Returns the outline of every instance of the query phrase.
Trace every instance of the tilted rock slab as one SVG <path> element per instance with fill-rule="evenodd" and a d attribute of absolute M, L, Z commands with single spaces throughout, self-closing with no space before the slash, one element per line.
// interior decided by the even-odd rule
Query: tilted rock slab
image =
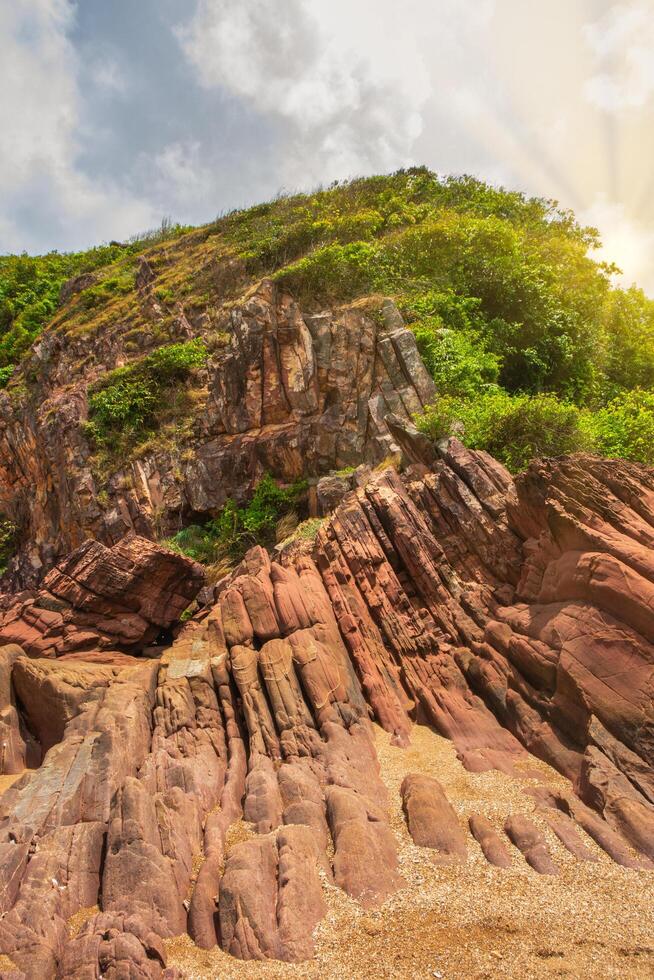
<path fill-rule="evenodd" d="M 150 351 L 151 337 L 162 332 L 162 309 L 154 300 L 155 271 L 144 272 L 140 316 L 150 325 L 135 331 L 129 319 L 103 324 L 102 335 L 78 340 L 68 331 L 46 328 L 32 354 L 31 370 L 39 375 L 39 397 L 18 403 L 0 391 L 0 508 L 21 530 L 21 548 L 11 570 L 16 586 L 33 588 L 51 566 L 90 536 L 111 547 L 131 531 L 147 537 L 176 532 L 182 518 L 200 514 L 212 517 L 230 496 L 242 501 L 266 471 L 282 481 L 325 474 L 363 461 L 376 464 L 398 448 L 385 420 L 389 412 L 406 422 L 434 398 L 435 386 L 418 353 L 415 337 L 391 301 L 384 303 L 381 318 L 357 306 L 308 313 L 272 280 L 264 280 L 240 300 L 217 310 L 182 312 L 166 329 L 177 330 L 177 341 L 218 331 L 227 342 L 214 349 L 202 373 L 202 388 L 194 408 L 193 433 L 174 448 L 154 445 L 146 455 L 130 463 L 116 462 L 117 471 L 101 482 L 91 464 L 92 450 L 86 434 L 90 382 Z M 210 276 L 214 288 L 230 264 L 212 262 Z"/>
<path fill-rule="evenodd" d="M 400 790 L 405 814 L 409 831 L 414 842 L 417 846 L 429 848 L 435 852 L 431 858 L 438 864 L 447 864 L 465 862 L 467 856 L 466 839 L 455 812 L 448 800 L 440 783 L 432 777 L 416 774 L 409 774 L 404 779 Z"/>
<path fill-rule="evenodd" d="M 131 539 L 108 552 L 87 545 L 90 567 L 115 567 L 102 588 L 83 590 L 84 572 L 56 570 L 47 589 L 59 605 L 49 626 L 36 626 L 19 601 L 12 624 L 25 624 L 25 651 L 59 654 L 52 662 L 30 659 L 14 647 L 0 649 L 0 717 L 10 738 L 7 766 L 32 765 L 0 799 L 0 949 L 25 976 L 167 976 L 163 939 L 188 931 L 201 947 L 221 945 L 237 957 L 299 961 L 312 955 L 313 931 L 324 912 L 321 882 L 331 881 L 366 908 L 381 905 L 400 885 L 396 849 L 368 720 L 371 714 L 401 746 L 409 743 L 414 722 L 426 722 L 452 741 L 463 764 L 474 773 L 495 767 L 510 774 L 535 754 L 571 780 L 569 793 L 534 789 L 534 801 L 571 852 L 584 860 L 582 831 L 625 867 L 651 868 L 654 636 L 650 617 L 654 580 L 654 478 L 648 469 L 581 456 L 536 463 L 515 480 L 491 458 L 451 440 L 433 463 L 413 462 L 402 476 L 388 468 L 349 491 L 317 536 L 313 554 L 282 550 L 277 562 L 255 547 L 159 659 L 130 659 L 188 602 L 200 582 L 196 565 Z M 412 829 L 442 827 L 446 808 L 432 781 L 405 784 L 405 804 Z M 540 831 L 525 813 L 507 823 L 512 839 L 539 870 L 553 871 Z M 487 821 L 477 814 L 469 824 L 489 860 L 505 867 L 506 855 Z M 67 918 L 97 904 L 101 910 L 70 940 Z M 138 576 L 138 550 L 153 574 Z M 300 362 L 287 368 L 296 379 L 305 371 Z"/>
<path fill-rule="evenodd" d="M 200 590 L 204 576 L 202 568 L 195 563 L 136 535 L 129 535 L 110 549 L 97 541 L 88 540 L 48 573 L 39 592 L 13 605 L 0 621 L 0 642 L 19 644 L 29 656 L 54 657 L 78 651 L 94 653 L 92 660 L 97 660 L 97 652 L 104 650 L 138 650 L 155 639 L 160 632 L 175 623 Z"/>

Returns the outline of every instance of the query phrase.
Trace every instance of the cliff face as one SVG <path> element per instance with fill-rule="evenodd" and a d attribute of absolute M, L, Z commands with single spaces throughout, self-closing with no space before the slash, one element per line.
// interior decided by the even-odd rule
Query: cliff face
<path fill-rule="evenodd" d="M 20 399 L 0 394 L 0 510 L 20 527 L 21 551 L 12 568 L 12 581 L 23 585 L 38 581 L 55 560 L 91 536 L 109 545 L 133 530 L 149 538 L 176 530 L 191 517 L 217 511 L 229 496 L 242 500 L 264 471 L 287 481 L 365 462 L 377 463 L 397 448 L 383 419 L 390 411 L 406 420 L 433 396 L 433 384 L 419 357 L 414 338 L 391 302 L 378 303 L 379 312 L 356 306 L 307 314 L 272 282 L 264 281 L 246 299 L 221 310 L 213 330 L 221 338 L 198 377 L 190 417 L 168 438 L 156 438 L 130 462 L 116 461 L 110 470 L 99 476 L 84 428 L 88 413 L 88 383 L 134 357 L 129 334 L 135 313 L 81 343 L 57 326 L 46 332 L 35 349 L 27 371 L 38 372 L 38 386 Z M 157 322 L 162 310 L 154 298 L 154 272 L 141 287 L 139 315 Z M 180 311 L 169 339 L 193 336 L 196 330 Z M 148 342 L 149 332 L 141 325 L 138 343 Z M 206 332 L 207 326 L 200 313 L 195 325 Z"/>
<path fill-rule="evenodd" d="M 168 649 L 135 658 L 171 602 L 178 609 L 199 587 L 196 565 L 134 539 L 109 551 L 81 549 L 49 575 L 41 591 L 4 619 L 0 638 L 22 641 L 27 654 L 54 653 L 55 659 L 28 659 L 16 645 L 2 649 L 3 743 L 12 745 L 11 766 L 42 765 L 24 775 L 0 800 L 4 916 L 0 919 L 0 948 L 27 976 L 168 976 L 163 940 L 188 930 L 197 945 L 248 959 L 305 960 L 314 952 L 313 930 L 326 912 L 321 875 L 365 908 L 377 908 L 400 888 L 398 849 L 368 721 L 369 714 L 404 747 L 421 721 L 452 741 L 463 770 L 475 773 L 498 769 L 517 782 L 535 756 L 565 777 L 530 779 L 520 812 L 475 814 L 468 825 L 487 861 L 504 870 L 518 853 L 537 874 L 556 875 L 562 870 L 541 827 L 551 828 L 573 862 L 607 860 L 646 877 L 654 868 L 654 752 L 652 591 L 654 587 L 654 478 L 647 468 L 581 456 L 535 463 L 517 480 L 491 458 L 451 441 L 429 465 L 414 463 L 401 475 L 387 467 L 345 498 L 310 546 L 290 546 L 274 561 L 258 547 L 214 591 Z M 408 832 L 438 865 L 464 863 L 472 842 L 435 778 L 412 775 L 400 787 Z M 66 918 L 97 902 L 101 908 L 72 940 L 65 929 Z M 120 635 L 125 608 L 139 609 L 138 631 Z M 242 817 L 250 827 L 248 839 L 236 844 L 228 832 Z"/>

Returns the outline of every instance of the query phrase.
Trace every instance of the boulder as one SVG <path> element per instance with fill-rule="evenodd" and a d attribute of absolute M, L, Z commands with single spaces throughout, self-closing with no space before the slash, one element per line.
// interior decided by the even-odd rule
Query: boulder
<path fill-rule="evenodd" d="M 401 788 L 403 807 L 409 831 L 416 846 L 428 848 L 433 851 L 433 860 L 438 864 L 447 864 L 465 862 L 467 856 L 466 839 L 455 812 L 450 804 L 440 783 L 432 777 L 416 774 L 409 774 L 404 778 Z"/>
<path fill-rule="evenodd" d="M 171 627 L 200 590 L 204 577 L 203 568 L 190 560 L 135 535 L 129 535 L 110 549 L 97 541 L 88 540 L 51 571 L 36 594 L 12 606 L 0 621 L 0 642 L 18 643 L 29 656 L 53 657 L 78 651 L 116 650 L 137 651 L 153 641 L 161 631 Z"/>

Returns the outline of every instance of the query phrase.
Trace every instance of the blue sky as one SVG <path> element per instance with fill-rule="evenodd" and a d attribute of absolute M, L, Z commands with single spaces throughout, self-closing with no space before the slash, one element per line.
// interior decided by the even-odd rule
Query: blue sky
<path fill-rule="evenodd" d="M 423 163 L 440 172 L 473 173 L 497 183 L 557 199 L 603 231 L 605 256 L 623 266 L 626 282 L 638 281 L 654 295 L 654 0 L 552 0 L 539 4 L 514 0 L 289 0 L 0 0 L 0 251 L 69 249 L 130 235 L 158 224 L 162 217 L 199 224 L 228 209 L 268 198 L 282 190 L 308 189 L 335 179 Z"/>

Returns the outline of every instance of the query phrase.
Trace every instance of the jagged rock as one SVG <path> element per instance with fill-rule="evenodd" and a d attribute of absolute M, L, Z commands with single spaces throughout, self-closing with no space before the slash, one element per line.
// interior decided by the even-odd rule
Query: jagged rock
<path fill-rule="evenodd" d="M 219 915 L 222 944 L 227 951 L 242 959 L 279 959 L 295 963 L 310 958 L 313 951 L 312 931 L 326 912 L 318 872 L 318 846 L 310 828 L 298 825 L 279 830 L 274 837 L 261 837 L 235 846 L 229 854 L 220 887 Z"/>
<path fill-rule="evenodd" d="M 431 440 L 424 434 L 420 432 L 412 422 L 390 413 L 383 418 L 389 431 L 401 450 L 404 462 L 408 465 L 418 463 L 429 467 L 434 464 L 437 458 L 437 451 Z"/>
<path fill-rule="evenodd" d="M 83 273 L 66 281 L 61 287 L 58 300 L 60 307 L 68 302 L 72 296 L 92 286 L 96 281 L 96 276 L 92 273 Z"/>
<path fill-rule="evenodd" d="M 14 644 L 0 646 L 0 774 L 16 774 L 21 772 L 27 767 L 38 765 L 41 758 L 41 748 L 26 727 L 24 716 L 19 713 L 16 702 L 13 671 L 17 659 L 23 656 L 22 648 Z"/>
<path fill-rule="evenodd" d="M 570 794 L 558 793 L 542 788 L 537 788 L 529 791 L 541 805 L 561 811 L 579 825 L 617 864 L 630 869 L 654 868 L 652 861 L 645 856 L 636 856 L 623 837 L 611 828 L 609 824 L 581 801 Z"/>
<path fill-rule="evenodd" d="M 194 435 L 173 448 L 155 447 L 146 455 L 120 467 L 101 487 L 89 461 L 91 453 L 84 427 L 88 415 L 88 382 L 146 352 L 153 333 L 159 332 L 163 311 L 153 299 L 153 268 L 142 260 L 137 273 L 141 315 L 154 322 L 137 334 L 118 321 L 92 341 L 47 329 L 38 343 L 49 351 L 39 371 L 41 398 L 16 407 L 8 397 L 0 397 L 0 509 L 21 528 L 21 550 L 10 571 L 15 583 L 34 588 L 55 562 L 91 536 L 110 546 L 132 531 L 149 537 L 178 530 L 180 515 L 213 514 L 230 496 L 242 500 L 266 470 L 285 482 L 304 476 L 318 477 L 365 461 L 376 465 L 396 447 L 383 419 L 390 411 L 407 420 L 433 397 L 433 383 L 419 355 L 413 333 L 406 327 L 397 309 L 380 324 L 377 317 L 356 307 L 306 314 L 289 295 L 268 279 L 220 314 L 220 333 L 228 339 L 209 359 L 195 413 Z M 174 330 L 185 337 L 190 319 L 194 337 L 208 325 L 188 310 L 176 318 Z M 211 269 L 212 287 L 241 275 L 233 261 Z"/>
<path fill-rule="evenodd" d="M 555 834 L 573 856 L 579 860 L 597 862 L 597 857 L 585 844 L 576 830 L 574 822 L 564 813 L 543 808 L 542 816 Z"/>
<path fill-rule="evenodd" d="M 111 549 L 96 541 L 87 541 L 51 571 L 36 595 L 11 608 L 0 621 L 0 642 L 19 644 L 26 653 L 35 656 L 57 656 L 77 650 L 86 651 L 114 649 L 135 650 L 154 640 L 160 631 L 171 626 L 195 597 L 203 583 L 203 571 L 199 565 L 135 535 L 129 535 Z"/>
<path fill-rule="evenodd" d="M 399 887 L 400 878 L 396 871 L 397 859 L 394 840 L 385 821 L 379 818 L 378 809 L 370 807 L 355 791 L 339 786 L 332 786 L 327 789 L 327 813 L 335 850 L 334 859 L 334 875 L 336 883 L 365 908 L 375 907 L 380 904 Z"/>
<path fill-rule="evenodd" d="M 318 516 L 324 516 L 330 514 L 339 504 L 350 490 L 352 485 L 351 475 L 345 475 L 331 474 L 320 479 L 317 484 L 316 491 L 317 512 Z"/>
<path fill-rule="evenodd" d="M 404 779 L 401 788 L 402 801 L 409 831 L 414 842 L 418 846 L 432 849 L 434 863 L 445 864 L 464 862 L 467 856 L 466 840 L 457 817 L 440 784 L 432 777 L 409 773 Z"/>
<path fill-rule="evenodd" d="M 451 440 L 431 465 L 413 464 L 401 475 L 390 468 L 358 480 L 317 534 L 313 554 L 281 551 L 278 561 L 254 547 L 167 647 L 150 659 L 131 658 L 177 617 L 201 585 L 198 566 L 133 537 L 112 549 L 88 544 L 51 572 L 37 597 L 24 597 L 5 616 L 3 636 L 22 630 L 27 652 L 57 653 L 57 661 L 32 660 L 15 647 L 0 650 L 0 691 L 15 770 L 46 749 L 40 768 L 26 771 L 0 798 L 0 949 L 26 976 L 95 975 L 166 977 L 162 939 L 188 930 L 203 948 L 219 944 L 238 957 L 298 962 L 312 955 L 312 931 L 324 912 L 321 878 L 333 883 L 366 908 L 378 906 L 403 885 L 368 718 L 370 714 L 404 746 L 416 722 L 426 722 L 452 741 L 461 762 L 474 773 L 494 767 L 523 775 L 531 752 L 571 779 L 569 792 L 533 788 L 537 811 L 576 859 L 592 860 L 578 827 L 624 867 L 651 870 L 654 722 L 651 692 L 654 645 L 650 613 L 654 575 L 654 476 L 642 467 L 576 457 L 536 463 L 515 480 L 491 458 Z M 328 345 L 341 343 L 327 314 L 302 325 L 297 308 L 275 309 L 275 330 L 282 321 L 305 353 L 280 362 L 280 389 L 266 393 L 265 412 L 281 413 L 287 385 L 295 391 L 294 411 L 310 417 L 332 363 Z M 416 842 L 464 859 L 467 840 L 436 780 L 411 775 L 402 790 L 409 828 Z M 520 813 L 508 818 L 506 831 L 538 872 L 557 873 L 542 835 L 530 818 Z M 505 843 L 487 819 L 475 814 L 468 823 L 488 860 L 501 868 L 512 862 Z M 254 337 L 243 327 L 241 357 L 269 335 L 270 299 L 260 293 L 249 309 L 262 330 Z M 262 412 L 261 391 L 246 375 L 230 426 L 250 425 L 238 412 Z M 388 375 L 402 380 L 391 355 L 401 343 L 391 309 L 380 359 Z M 102 911 L 70 941 L 67 917 L 97 903 Z M 245 840 L 234 844 L 231 830 L 243 817 Z M 322 353 L 309 351 L 305 327 Z"/>
<path fill-rule="evenodd" d="M 90 977 L 100 976 L 113 980 L 123 977 L 137 978 L 141 980 L 176 980 L 180 975 L 177 970 L 166 969 L 166 957 L 162 941 L 155 933 L 147 929 L 137 917 L 110 913 L 103 913 L 95 916 L 83 925 L 78 935 L 66 945 L 61 965 L 60 975 L 73 980 L 86 980 Z"/>
<path fill-rule="evenodd" d="M 136 665 L 140 662 L 135 658 L 118 655 L 115 663 L 107 662 L 102 664 L 76 661 L 71 661 L 64 657 L 61 661 L 38 660 L 19 657 L 14 664 L 12 675 L 13 685 L 23 707 L 23 716 L 31 732 L 35 733 L 43 754 L 62 739 L 68 722 L 78 714 L 91 688 L 108 687 L 125 666 Z"/>

